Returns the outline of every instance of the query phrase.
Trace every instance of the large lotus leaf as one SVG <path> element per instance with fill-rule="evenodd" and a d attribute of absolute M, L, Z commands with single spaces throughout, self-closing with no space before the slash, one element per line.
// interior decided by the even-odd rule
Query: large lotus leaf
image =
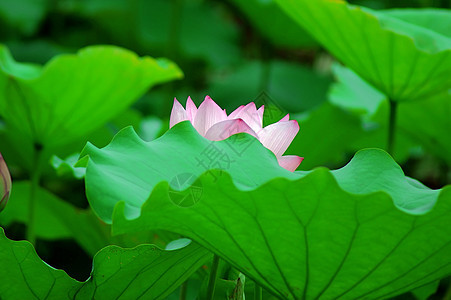
<path fill-rule="evenodd" d="M 120 297 L 127 299 L 137 299 L 141 297 L 145 299 L 164 299 L 178 286 L 182 283 L 206 261 L 210 258 L 209 252 L 196 244 L 192 244 L 178 250 L 164 251 L 153 245 L 141 245 L 132 249 L 125 249 L 115 246 L 108 246 L 97 253 L 93 261 L 93 269 L 88 280 L 84 282 L 77 281 L 68 276 L 64 271 L 53 268 L 40 259 L 31 244 L 26 241 L 12 241 L 6 237 L 2 228 L 0 228 L 0 259 L 1 263 L 0 274 L 0 295 L 2 300 L 29 299 L 116 299 Z"/>
<path fill-rule="evenodd" d="M 277 46 L 292 48 L 313 47 L 318 47 L 317 42 L 298 24 L 293 20 L 272 0 L 250 0 L 246 1 L 234 0 L 230 1 L 241 10 L 248 17 L 250 21 L 261 33 L 266 38 Z M 271 19 L 271 25 L 268 27 L 268 20 Z"/>
<path fill-rule="evenodd" d="M 50 155 L 56 155 L 60 157 L 66 157 L 74 154 L 74 149 L 78 150 L 83 148 L 87 140 L 100 145 L 107 145 L 115 135 L 123 128 L 130 125 L 139 127 L 141 122 L 142 117 L 139 112 L 132 109 L 126 109 L 117 116 L 95 130 L 91 133 L 75 141 L 55 149 L 50 149 L 46 155 L 50 161 Z M 16 131 L 12 130 L 4 126 L 0 126 L 0 139 L 3 143 L 0 143 L 0 152 L 10 161 L 28 170 L 33 170 L 35 161 L 33 141 L 26 139 Z M 43 166 L 43 173 L 48 174 L 50 170 L 50 165 Z"/>
<path fill-rule="evenodd" d="M 178 78 L 183 75 L 176 65 L 164 59 L 155 59 L 148 57 L 140 58 L 130 51 L 111 46 L 94 46 L 82 49 L 75 55 L 62 55 L 55 58 L 43 67 L 15 62 L 5 47 L 0 47 L 0 114 L 4 119 L 8 126 L 26 139 L 43 145 L 49 148 L 62 145 L 82 137 L 104 124 L 127 107 L 153 85 Z"/>
<path fill-rule="evenodd" d="M 366 8 L 350 5 L 343 1 L 323 0 L 316 1 L 302 0 L 277 0 L 280 6 L 300 24 L 304 26 L 312 35 L 334 55 L 368 82 L 381 91 L 394 101 L 408 101 L 422 99 L 446 91 L 451 86 L 451 39 L 437 31 L 411 23 L 383 12 L 379 12 Z"/>
<path fill-rule="evenodd" d="M 159 184 L 143 207 L 141 217 L 132 220 L 124 211 L 124 201 L 115 208 L 113 230 L 117 233 L 153 228 L 165 228 L 190 237 L 219 255 L 265 288 L 284 299 L 382 299 L 394 296 L 435 281 L 451 273 L 451 260 L 448 254 L 451 250 L 450 231 L 451 187 L 440 192 L 416 187 L 403 177 L 394 178 L 403 174 L 386 153 L 374 150 L 362 153 L 354 159 L 360 170 L 354 173 L 355 166 L 333 176 L 325 169 L 319 169 L 297 181 L 275 179 L 253 191 L 244 192 L 235 187 L 230 177 L 222 176 L 216 182 L 209 176 L 201 177 L 197 184 L 203 187 L 202 197 L 195 206 L 187 208 L 174 205 L 169 194 L 175 192 L 165 183 Z M 391 187 L 387 193 L 380 191 L 366 194 L 366 192 L 382 189 L 383 185 Z M 398 200 L 395 206 L 388 193 L 393 195 Z M 341 187 L 360 192 L 353 195 Z M 433 210 L 423 215 L 434 203 L 438 202 Z M 378 163 L 390 169 L 377 168 Z M 374 173 L 368 172 L 370 168 L 377 169 Z M 373 164 L 364 164 L 373 159 Z"/>
<path fill-rule="evenodd" d="M 77 166 L 89 166 L 86 171 L 86 192 L 88 199 L 97 199 L 90 202 L 96 213 L 105 221 L 110 223 L 113 209 L 117 202 L 125 200 L 127 213 L 131 215 L 139 216 L 143 199 L 147 199 L 153 187 L 162 181 L 172 182 L 180 189 L 187 187 L 201 174 L 211 169 L 218 168 L 234 174 L 235 184 L 244 189 L 252 189 L 275 177 L 297 178 L 294 174 L 278 166 L 274 154 L 269 150 L 263 147 L 255 138 L 251 138 L 246 134 L 239 134 L 230 139 L 218 142 L 212 142 L 200 136 L 188 121 L 178 124 L 160 138 L 150 142 L 144 142 L 135 132 L 132 127 L 125 128 L 117 134 L 111 143 L 101 151 L 89 142 L 81 154 L 83 158 Z M 149 176 L 149 169 L 156 171 L 159 176 Z M 136 184 L 132 194 L 129 189 L 131 183 Z M 99 193 L 103 194 L 102 200 L 97 202 Z M 110 190 L 104 195 L 105 188 Z M 249 159 L 251 152 L 254 157 Z M 114 188 L 110 189 L 112 184 Z"/>
<path fill-rule="evenodd" d="M 105 221 L 113 221 L 113 232 L 120 233 L 163 228 L 189 237 L 216 253 L 271 292 L 284 299 L 356 299 L 361 297 L 378 299 L 399 294 L 435 281 L 451 273 L 451 220 L 448 216 L 451 208 L 451 187 L 440 190 L 430 190 L 418 182 L 405 177 L 400 167 L 384 151 L 374 149 L 359 152 L 347 166 L 336 171 L 320 168 L 308 173 L 289 173 L 277 166 L 275 157 L 260 144 L 256 142 L 238 157 L 226 151 L 228 143 L 238 139 L 241 143 L 257 140 L 244 133 L 220 142 L 209 142 L 198 135 L 187 121 L 175 126 L 161 138 L 145 144 L 130 130 L 122 131 L 107 148 L 100 150 L 90 145 L 83 150 L 87 156 L 79 163 L 87 165 L 86 185 L 89 202 Z M 235 159 L 237 163 L 224 170 L 208 170 L 193 182 L 200 172 L 196 158 L 206 145 L 212 145 Z M 179 177 L 194 184 L 186 185 L 170 178 L 191 169 L 191 180 Z M 183 202 L 179 198 L 192 200 Z"/>

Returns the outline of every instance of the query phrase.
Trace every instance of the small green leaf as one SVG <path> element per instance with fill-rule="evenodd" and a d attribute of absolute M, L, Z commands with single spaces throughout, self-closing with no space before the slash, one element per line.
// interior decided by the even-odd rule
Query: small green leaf
<path fill-rule="evenodd" d="M 208 251 L 193 243 L 182 249 L 169 251 L 164 251 L 153 245 L 141 245 L 132 249 L 125 249 L 115 246 L 108 246 L 97 253 L 93 261 L 93 269 L 89 278 L 86 282 L 79 282 L 69 277 L 64 271 L 55 269 L 41 260 L 30 243 L 26 241 L 13 241 L 6 238 L 4 231 L 0 227 L 0 260 L 2 264 L 0 271 L 0 294 L 4 300 L 27 299 L 110 299 L 122 297 L 129 299 L 136 299 L 140 297 L 147 299 L 163 299 L 182 283 L 211 257 Z"/>
<path fill-rule="evenodd" d="M 74 154 L 69 156 L 65 159 L 64 160 L 57 156 L 53 156 L 51 159 L 51 163 L 53 167 L 58 175 L 58 176 L 62 176 L 67 175 L 74 178 L 79 179 L 83 178 L 85 175 L 85 169 L 83 168 L 75 168 L 74 166 L 75 164 L 78 160 L 79 154 Z"/>

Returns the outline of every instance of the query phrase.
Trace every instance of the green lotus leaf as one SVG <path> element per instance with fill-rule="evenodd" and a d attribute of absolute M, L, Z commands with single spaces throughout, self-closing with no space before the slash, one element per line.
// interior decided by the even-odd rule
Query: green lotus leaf
<path fill-rule="evenodd" d="M 74 55 L 65 55 L 57 56 L 44 66 L 40 66 L 15 62 L 8 51 L 4 46 L 0 46 L 0 113 L 9 128 L 25 139 L 49 148 L 57 147 L 77 140 L 103 125 L 130 105 L 155 84 L 166 82 L 181 77 L 182 73 L 175 64 L 164 59 L 155 59 L 148 57 L 140 58 L 130 51 L 112 46 L 95 46 L 84 48 Z"/>
<path fill-rule="evenodd" d="M 78 179 L 80 179 L 84 177 L 85 173 L 85 169 L 83 168 L 76 168 L 73 166 L 78 160 L 79 154 L 76 153 L 71 155 L 64 159 L 61 158 L 57 156 L 53 156 L 51 159 L 51 163 L 56 172 L 58 176 L 65 176 L 72 177 Z"/>
<path fill-rule="evenodd" d="M 386 96 L 366 82 L 350 69 L 338 64 L 333 64 L 332 70 L 337 80 L 337 82 L 331 86 L 329 93 L 329 101 L 334 104 L 345 109 L 353 112 L 369 119 L 377 113 L 381 104 L 386 98 Z"/>
<path fill-rule="evenodd" d="M 175 187 L 182 189 L 189 186 L 203 173 L 214 168 L 218 168 L 233 174 L 236 185 L 244 189 L 252 189 L 275 177 L 297 178 L 296 175 L 280 167 L 271 151 L 263 147 L 255 138 L 251 138 L 246 134 L 239 134 L 230 139 L 218 142 L 213 142 L 199 136 L 197 132 L 189 122 L 181 122 L 160 138 L 150 142 L 144 142 L 135 132 L 131 126 L 119 132 L 108 146 L 100 150 L 89 142 L 81 154 L 82 158 L 76 166 L 88 166 L 86 170 L 86 192 L 88 199 L 96 199 L 89 203 L 103 221 L 110 223 L 113 210 L 117 202 L 125 200 L 127 213 L 134 216 L 139 216 L 142 204 L 156 185 L 162 181 L 172 182 Z M 184 201 L 196 201 L 196 195 L 180 199 Z M 156 171 L 159 176 L 150 176 L 149 169 Z M 100 200 L 97 196 L 108 190 Z M 130 183 L 134 186 L 132 194 L 130 190 Z M 250 154 L 254 156 L 253 160 L 248 158 Z M 175 202 L 180 201 L 174 198 Z"/>
<path fill-rule="evenodd" d="M 397 18 L 395 13 L 386 13 L 348 4 L 344 1 L 322 0 L 317 1 L 301 0 L 277 0 L 279 5 L 335 56 L 364 79 L 389 97 L 392 101 L 409 101 L 427 98 L 448 90 L 451 85 L 451 40 L 449 36 L 442 34 L 442 30 L 421 26 L 425 23 L 410 20 L 413 18 L 401 17 Z"/>
<path fill-rule="evenodd" d="M 6 237 L 2 228 L 0 228 L 0 260 L 2 264 L 0 271 L 0 294 L 3 300 L 25 299 L 110 299 L 122 297 L 126 299 L 136 299 L 140 297 L 147 299 L 164 299 L 178 286 L 182 283 L 211 257 L 208 251 L 193 243 L 183 248 L 176 250 L 165 251 L 153 245 L 141 245 L 132 249 L 125 249 L 115 246 L 108 246 L 97 253 L 93 261 L 93 269 L 88 280 L 82 283 L 70 277 L 62 270 L 54 269 L 39 258 L 31 244 L 26 241 L 12 241 Z"/>
<path fill-rule="evenodd" d="M 241 146 L 256 139 L 243 133 L 220 142 L 209 142 L 197 134 L 188 121 L 175 126 L 159 139 L 148 143 L 142 142 L 130 128 L 120 132 L 108 147 L 100 150 L 89 144 L 83 151 L 84 158 L 78 164 L 87 166 L 86 185 L 88 199 L 96 212 L 107 222 L 113 222 L 114 234 L 161 228 L 187 236 L 219 255 L 247 276 L 281 299 L 378 299 L 390 297 L 431 283 L 451 273 L 451 220 L 448 216 L 451 208 L 451 186 L 439 190 L 430 190 L 420 183 L 404 176 L 403 171 L 385 151 L 374 149 L 359 151 L 348 165 L 336 171 L 319 168 L 309 172 L 290 173 L 279 167 L 275 157 L 259 143 L 254 143 L 238 156 L 227 150 L 228 143 L 239 141 Z M 203 172 L 196 159 L 206 149 L 213 146 L 237 162 L 226 168 L 212 167 Z M 176 175 L 192 171 L 190 178 Z"/>

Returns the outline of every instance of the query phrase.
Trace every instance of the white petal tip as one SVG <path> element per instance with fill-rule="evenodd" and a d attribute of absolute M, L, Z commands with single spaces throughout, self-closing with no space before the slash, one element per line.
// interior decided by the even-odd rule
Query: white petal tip
<path fill-rule="evenodd" d="M 169 127 L 171 128 L 176 124 L 185 120 L 187 120 L 186 112 L 182 105 L 178 102 L 176 98 L 174 98 L 174 102 L 170 117 L 170 125 Z"/>

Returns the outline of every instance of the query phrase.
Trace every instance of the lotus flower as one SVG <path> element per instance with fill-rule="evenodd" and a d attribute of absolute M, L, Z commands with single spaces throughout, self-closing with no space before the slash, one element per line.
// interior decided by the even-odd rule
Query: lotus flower
<path fill-rule="evenodd" d="M 282 156 L 298 132 L 299 126 L 296 120 L 289 120 L 288 114 L 276 123 L 267 126 L 263 128 L 263 119 L 264 105 L 257 110 L 255 103 L 251 102 L 245 106 L 243 105 L 239 107 L 229 115 L 222 109 L 208 96 L 207 96 L 198 109 L 189 96 L 186 103 L 186 110 L 175 98 L 170 118 L 170 128 L 176 124 L 183 121 L 189 120 L 192 124 L 199 134 L 212 141 L 219 141 L 227 138 L 234 134 L 241 133 L 247 133 L 257 138 L 263 145 L 274 153 L 278 160 L 279 166 L 293 172 L 299 165 L 304 158 L 292 155 Z"/>
<path fill-rule="evenodd" d="M 2 211 L 6 205 L 7 201 L 8 201 L 11 188 L 11 179 L 9 171 L 3 158 L 1 154 L 0 155 L 0 199 L 1 197 L 0 204 L 0 211 Z"/>

